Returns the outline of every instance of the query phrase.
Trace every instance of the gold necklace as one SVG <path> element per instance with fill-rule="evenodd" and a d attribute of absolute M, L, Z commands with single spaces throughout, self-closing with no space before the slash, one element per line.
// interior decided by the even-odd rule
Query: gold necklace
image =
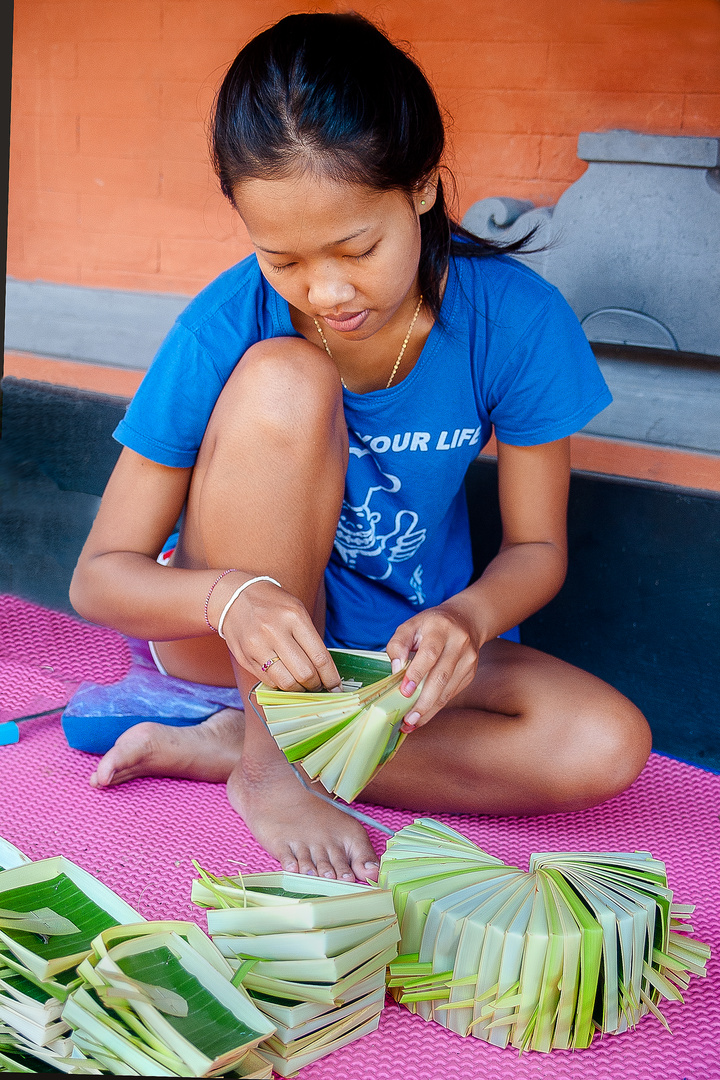
<path fill-rule="evenodd" d="M 385 389 L 389 388 L 393 381 L 403 357 L 420 310 L 423 302 L 423 295 L 421 294 L 400 351 L 394 365 L 387 383 Z M 325 349 L 330 358 L 334 363 L 334 358 L 321 326 L 316 318 L 313 318 L 315 326 L 320 336 Z M 347 386 L 341 375 L 341 382 L 343 387 L 347 390 Z"/>

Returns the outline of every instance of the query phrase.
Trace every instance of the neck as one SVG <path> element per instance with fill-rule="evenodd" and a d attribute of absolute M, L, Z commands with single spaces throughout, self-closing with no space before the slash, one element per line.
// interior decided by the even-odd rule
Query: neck
<path fill-rule="evenodd" d="M 363 340 L 349 340 L 320 323 L 322 332 L 333 360 L 337 367 L 344 385 L 355 393 L 363 393 L 386 388 L 419 302 L 419 291 L 411 290 L 392 318 L 372 336 Z M 433 315 L 421 304 L 391 386 L 400 383 L 415 365 L 434 323 Z M 291 319 L 294 327 L 313 344 L 324 347 L 314 319 L 295 308 L 290 307 Z"/>

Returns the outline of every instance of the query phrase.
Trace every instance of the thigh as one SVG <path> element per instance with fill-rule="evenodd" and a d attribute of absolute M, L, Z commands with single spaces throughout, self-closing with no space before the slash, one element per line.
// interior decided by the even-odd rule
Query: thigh
<path fill-rule="evenodd" d="M 640 711 L 617 690 L 591 674 L 527 646 L 498 639 L 484 645 L 473 682 L 425 725 L 409 736 L 394 759 L 375 777 L 366 790 L 369 800 L 431 812 L 496 813 L 539 813 L 581 808 L 601 802 L 628 787 L 642 770 L 650 750 L 649 728 Z"/>
<path fill-rule="evenodd" d="M 627 700 L 620 692 L 599 678 L 571 664 L 531 647 L 499 638 L 487 643 L 481 650 L 476 675 L 472 683 L 451 701 L 451 708 L 470 709 L 511 717 L 528 716 L 550 709 L 559 717 L 571 715 L 580 706 L 607 708 Z"/>

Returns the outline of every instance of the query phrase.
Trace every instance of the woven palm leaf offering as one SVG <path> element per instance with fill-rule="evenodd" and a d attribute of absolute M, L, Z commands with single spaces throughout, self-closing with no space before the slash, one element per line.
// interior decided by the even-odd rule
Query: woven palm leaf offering
<path fill-rule="evenodd" d="M 399 693 L 405 669 L 393 674 L 387 653 L 340 649 L 329 649 L 341 678 L 342 691 L 329 691 L 294 693 L 259 684 L 254 693 L 258 704 L 262 707 L 268 728 L 290 762 L 299 763 L 311 778 L 320 780 L 325 788 L 350 803 L 399 748 L 405 737 L 400 728 L 404 716 L 420 694 L 420 686 L 410 698 Z"/>
<path fill-rule="evenodd" d="M 71 1073 L 100 1072 L 98 1062 L 87 1061 L 69 1037 L 69 1026 L 61 1014 L 65 999 L 82 982 L 76 967 L 91 951 L 91 944 L 98 931 L 122 923 L 136 922 L 143 917 L 84 870 L 62 857 L 32 862 L 6 842 L 2 842 L 3 861 L 14 865 L 0 873 L 0 969 L 0 1019 L 11 1033 L 12 1049 L 6 1047 L 3 1051 L 21 1071 L 34 1071 L 48 1067 Z M 0 1068 L 10 1069 L 4 1061 Z"/>
<path fill-rule="evenodd" d="M 390 892 L 371 886 L 281 872 L 225 877 L 213 876 L 195 865 L 202 876 L 192 884 L 193 902 L 207 909 L 208 931 L 221 953 L 229 960 L 255 1004 L 276 1026 L 275 1034 L 263 1044 L 262 1051 L 280 1075 L 288 1075 L 377 1028 L 383 1006 L 386 965 L 395 958 L 400 935 Z"/>
<path fill-rule="evenodd" d="M 8 869 L 27 864 L 32 860 L 14 845 L 4 838 L 0 837 L 0 870 Z"/>
<path fill-rule="evenodd" d="M 423 817 L 395 834 L 381 860 L 380 884 L 392 890 L 401 931 L 398 959 L 390 964 L 389 989 L 398 1002 L 464 1036 L 471 1035 L 497 1045 L 542 1051 L 587 1048 L 596 1032 L 617 1034 L 633 1027 L 649 1011 L 668 1027 L 658 1000 L 680 1001 L 692 974 L 703 976 L 710 949 L 687 935 L 693 930 L 685 921 L 695 907 L 673 903 L 663 863 L 646 852 L 594 852 L 542 853 L 531 856 L 529 873 L 502 863 L 447 826 Z"/>
<path fill-rule="evenodd" d="M 71 1025 L 73 1043 L 112 1072 L 156 1076 L 218 1076 L 230 1072 L 251 1079 L 271 1076 L 271 1064 L 255 1051 L 258 1044 L 274 1033 L 274 1026 L 255 1006 L 241 987 L 233 984 L 233 970 L 210 941 L 193 923 L 159 922 L 114 928 L 98 936 L 93 945 L 93 952 L 79 968 L 85 982 L 68 997 L 62 1016 Z"/>

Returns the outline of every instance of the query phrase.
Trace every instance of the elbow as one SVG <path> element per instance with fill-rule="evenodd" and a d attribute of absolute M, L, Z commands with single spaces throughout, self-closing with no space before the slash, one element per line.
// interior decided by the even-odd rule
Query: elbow
<path fill-rule="evenodd" d="M 69 600 L 76 613 L 89 622 L 101 622 L 101 618 L 97 609 L 97 590 L 93 589 L 88 568 L 81 559 L 73 574 L 69 589 Z"/>

